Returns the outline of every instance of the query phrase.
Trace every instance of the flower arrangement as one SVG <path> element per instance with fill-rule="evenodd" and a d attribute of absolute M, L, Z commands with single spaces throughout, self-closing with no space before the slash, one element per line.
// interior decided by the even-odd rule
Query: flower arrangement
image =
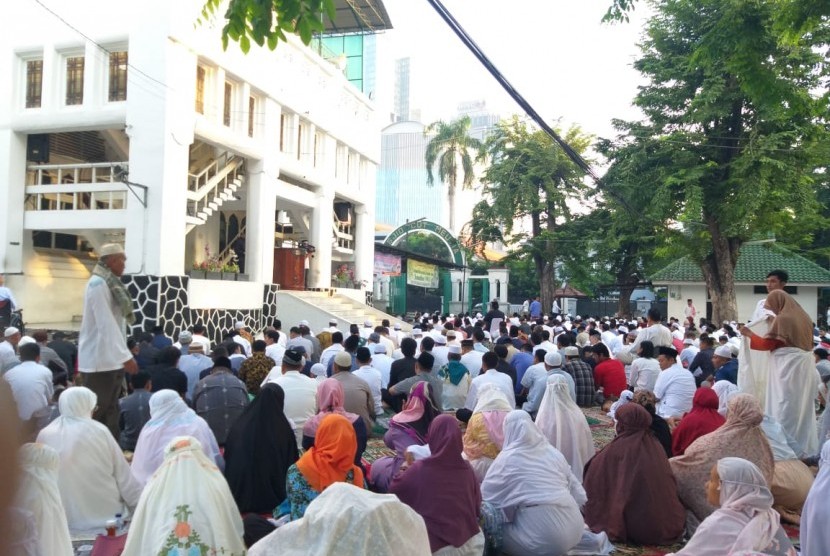
<path fill-rule="evenodd" d="M 333 280 L 340 282 L 353 281 L 354 279 L 354 268 L 347 264 L 343 263 L 336 268 L 332 277 Z"/>
<path fill-rule="evenodd" d="M 204 248 L 205 258 L 201 262 L 194 261 L 193 266 L 193 270 L 213 272 L 219 272 L 224 270 L 224 266 L 220 260 L 218 254 L 211 255 L 209 247 L 206 243 Z"/>

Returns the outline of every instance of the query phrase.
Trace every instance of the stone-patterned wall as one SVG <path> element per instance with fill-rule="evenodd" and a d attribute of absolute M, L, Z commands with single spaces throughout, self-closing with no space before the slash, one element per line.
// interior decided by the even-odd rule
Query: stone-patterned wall
<path fill-rule="evenodd" d="M 220 342 L 228 332 L 234 329 L 234 324 L 238 321 L 242 321 L 256 333 L 271 323 L 277 314 L 276 296 L 279 286 L 275 284 L 264 284 L 262 308 L 241 310 L 235 309 L 193 309 L 188 306 L 188 276 L 167 276 L 129 275 L 122 278 L 134 300 L 136 307 L 136 321 L 130 330 L 131 334 L 152 330 L 153 326 L 160 325 L 164 327 L 165 334 L 170 337 L 176 339 L 181 331 L 199 322 L 206 327 L 206 333 L 213 343 Z"/>

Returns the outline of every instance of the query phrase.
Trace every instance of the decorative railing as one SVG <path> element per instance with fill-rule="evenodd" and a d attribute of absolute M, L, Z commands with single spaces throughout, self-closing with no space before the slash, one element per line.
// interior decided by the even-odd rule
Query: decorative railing
<path fill-rule="evenodd" d="M 27 174 L 25 191 L 26 195 L 24 204 L 25 210 L 43 211 L 72 210 L 114 210 L 125 209 L 129 190 L 122 178 L 127 175 L 128 162 L 108 162 L 100 163 L 31 165 L 27 169 Z"/>
<path fill-rule="evenodd" d="M 209 207 L 210 203 L 214 203 L 216 198 L 223 194 L 230 195 L 226 191 L 233 181 L 242 176 L 244 169 L 243 159 L 230 155 L 224 155 L 210 164 L 203 171 L 195 175 L 189 173 L 188 182 L 188 214 L 194 216 L 199 214 L 205 207 Z"/>
<path fill-rule="evenodd" d="M 335 243 L 335 247 L 344 250 L 354 250 L 354 242 L 353 227 L 351 221 L 346 221 L 346 222 L 339 220 L 335 214 L 333 217 L 333 234 Z"/>

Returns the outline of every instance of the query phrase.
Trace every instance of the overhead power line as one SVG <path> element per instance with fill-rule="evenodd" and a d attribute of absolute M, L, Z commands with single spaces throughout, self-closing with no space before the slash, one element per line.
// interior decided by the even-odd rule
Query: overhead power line
<path fill-rule="evenodd" d="M 616 199 L 630 212 L 635 213 L 625 199 L 606 187 L 587 161 L 556 132 L 512 85 L 446 8 L 440 0 L 427 0 L 438 14 L 509 95 L 541 129 L 551 137 L 565 153 L 567 157 L 592 179 L 598 187 Z"/>

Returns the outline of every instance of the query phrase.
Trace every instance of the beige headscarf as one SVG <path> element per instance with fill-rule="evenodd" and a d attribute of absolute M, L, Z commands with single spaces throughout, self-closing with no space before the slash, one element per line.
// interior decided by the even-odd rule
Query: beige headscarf
<path fill-rule="evenodd" d="M 773 290 L 766 298 L 765 307 L 776 315 L 770 326 L 768 337 L 784 342 L 787 346 L 796 347 L 809 352 L 813 349 L 813 337 L 812 322 L 809 316 L 789 294 L 782 290 Z"/>

